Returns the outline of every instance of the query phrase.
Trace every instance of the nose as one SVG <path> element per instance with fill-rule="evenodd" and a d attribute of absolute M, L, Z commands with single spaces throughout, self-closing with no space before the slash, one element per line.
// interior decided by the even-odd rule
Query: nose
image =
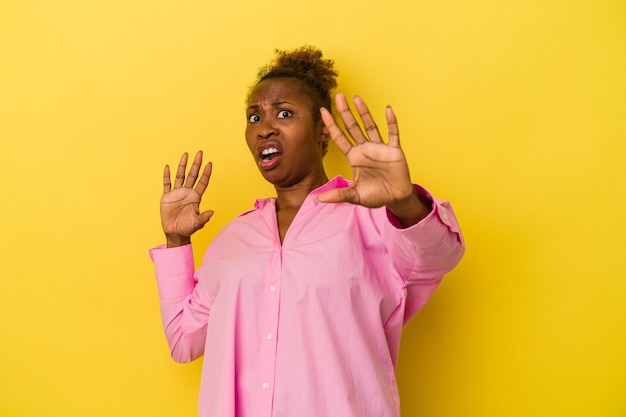
<path fill-rule="evenodd" d="M 274 125 L 271 118 L 264 118 L 261 122 L 258 132 L 258 139 L 268 139 L 279 134 L 278 129 Z"/>

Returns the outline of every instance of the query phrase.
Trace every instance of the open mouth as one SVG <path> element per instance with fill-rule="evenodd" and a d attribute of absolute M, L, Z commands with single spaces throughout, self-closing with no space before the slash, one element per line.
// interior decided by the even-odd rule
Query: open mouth
<path fill-rule="evenodd" d="M 274 147 L 269 147 L 271 148 L 266 148 L 261 151 L 260 155 L 260 159 L 264 162 L 270 161 L 272 159 L 277 155 L 279 154 L 279 150 L 278 149 Z"/>
<path fill-rule="evenodd" d="M 274 168 L 279 162 L 283 154 L 282 149 L 279 144 L 274 142 L 275 143 L 266 143 L 261 146 L 258 151 L 258 161 L 259 165 L 262 170 L 268 170 Z"/>

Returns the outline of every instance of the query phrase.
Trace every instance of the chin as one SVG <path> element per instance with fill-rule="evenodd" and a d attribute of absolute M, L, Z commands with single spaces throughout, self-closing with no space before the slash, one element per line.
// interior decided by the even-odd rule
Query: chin
<path fill-rule="evenodd" d="M 276 171 L 276 170 L 265 171 L 263 170 L 259 170 L 263 178 L 268 182 L 274 185 L 281 183 L 285 179 L 281 179 Z"/>
<path fill-rule="evenodd" d="M 299 180 L 289 176 L 282 176 L 277 173 L 279 172 L 266 171 L 261 173 L 265 180 L 271 184 L 276 188 L 288 188 L 297 184 Z"/>

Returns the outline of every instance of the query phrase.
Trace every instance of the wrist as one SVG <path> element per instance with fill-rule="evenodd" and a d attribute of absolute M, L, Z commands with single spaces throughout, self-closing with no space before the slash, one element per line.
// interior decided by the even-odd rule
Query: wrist
<path fill-rule="evenodd" d="M 432 202 L 429 198 L 418 193 L 416 189 L 412 186 L 412 193 L 405 197 L 387 205 L 387 209 L 397 218 L 404 227 L 409 227 L 416 224 L 427 216 L 432 209 Z"/>
<path fill-rule="evenodd" d="M 191 243 L 190 237 L 186 236 L 172 235 L 167 235 L 166 233 L 166 244 L 167 248 L 171 248 L 183 246 L 187 245 Z"/>

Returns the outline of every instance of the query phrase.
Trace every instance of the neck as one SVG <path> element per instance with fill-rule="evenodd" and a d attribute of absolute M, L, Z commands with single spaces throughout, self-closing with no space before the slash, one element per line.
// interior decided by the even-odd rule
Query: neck
<path fill-rule="evenodd" d="M 275 186 L 277 197 L 277 211 L 286 210 L 298 210 L 301 206 L 309 193 L 329 181 L 324 171 L 323 170 L 320 174 L 310 178 L 306 178 L 299 182 L 288 187 Z"/>

